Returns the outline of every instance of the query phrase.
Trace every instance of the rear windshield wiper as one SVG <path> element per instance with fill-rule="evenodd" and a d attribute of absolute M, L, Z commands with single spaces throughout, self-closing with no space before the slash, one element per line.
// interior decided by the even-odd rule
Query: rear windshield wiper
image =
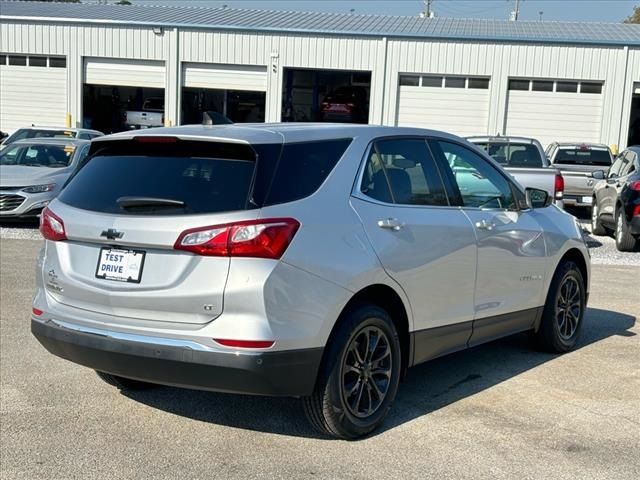
<path fill-rule="evenodd" d="M 186 206 L 185 202 L 180 200 L 160 198 L 150 197 L 129 196 L 125 196 L 117 199 L 116 201 L 121 208 L 126 209 L 134 209 L 138 208 L 142 209 L 149 208 L 153 209 L 158 208 L 185 208 Z"/>

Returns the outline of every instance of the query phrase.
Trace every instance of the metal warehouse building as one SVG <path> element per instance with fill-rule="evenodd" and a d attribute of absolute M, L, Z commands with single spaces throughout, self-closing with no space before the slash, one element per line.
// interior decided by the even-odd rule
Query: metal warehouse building
<path fill-rule="evenodd" d="M 323 121 L 323 99 L 331 92 L 344 87 L 355 93 L 364 115 L 356 120 L 377 124 L 423 126 L 465 135 L 497 133 L 538 137 L 544 145 L 554 140 L 593 141 L 625 147 L 628 143 L 640 143 L 640 25 L 447 19 L 178 7 L 119 6 L 0 1 L 0 130 L 9 131 L 30 124 L 84 126 L 110 132 L 125 129 L 126 110 L 141 109 L 150 100 L 164 112 L 164 124 L 200 123 L 204 111 L 220 111 L 234 121 Z"/>

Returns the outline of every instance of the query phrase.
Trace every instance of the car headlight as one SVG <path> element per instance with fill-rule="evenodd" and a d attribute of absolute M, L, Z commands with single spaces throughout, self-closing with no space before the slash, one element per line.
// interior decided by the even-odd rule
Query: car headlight
<path fill-rule="evenodd" d="M 55 188 L 56 184 L 46 184 L 44 185 L 40 185 L 30 186 L 23 189 L 22 190 L 23 192 L 30 193 L 42 193 L 51 191 Z"/>

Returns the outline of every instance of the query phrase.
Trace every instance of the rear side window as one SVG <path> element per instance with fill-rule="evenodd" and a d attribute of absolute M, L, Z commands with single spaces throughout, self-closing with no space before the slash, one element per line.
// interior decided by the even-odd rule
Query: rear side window
<path fill-rule="evenodd" d="M 602 166 L 610 166 L 612 162 L 611 154 L 607 149 L 598 148 L 580 147 L 582 148 L 560 148 L 557 152 L 554 161 L 555 164 L 595 165 Z"/>
<path fill-rule="evenodd" d="M 69 182 L 59 198 L 63 202 L 76 208 L 105 213 L 130 214 L 197 214 L 241 210 L 254 207 L 250 201 L 250 190 L 256 164 L 256 153 L 250 146 L 204 142 L 177 142 L 173 144 L 139 145 L 134 141 L 123 141 L 102 147 L 96 144 L 92 154 Z M 151 205 L 140 202 L 134 207 L 123 207 L 122 197 L 130 197 L 142 199 L 169 200 L 183 202 L 183 207 Z"/>
<path fill-rule="evenodd" d="M 352 139 L 339 139 L 334 140 L 285 144 L 275 172 L 274 178 L 267 195 L 265 205 L 272 205 L 290 202 L 304 198 L 311 195 L 321 186 L 351 143 Z"/>
<path fill-rule="evenodd" d="M 477 143 L 475 144 L 484 150 L 495 160 L 499 163 L 505 166 L 528 168 L 543 168 L 543 161 L 540 152 L 533 144 L 527 143 L 509 143 L 499 142 L 495 143 L 488 142 L 484 143 Z"/>

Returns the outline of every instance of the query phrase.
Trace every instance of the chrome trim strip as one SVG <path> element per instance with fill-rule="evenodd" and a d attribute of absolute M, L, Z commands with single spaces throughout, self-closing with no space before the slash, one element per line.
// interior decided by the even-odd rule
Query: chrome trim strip
<path fill-rule="evenodd" d="M 51 323 L 58 327 L 75 332 L 103 337 L 118 340 L 154 345 L 185 348 L 198 351 L 222 353 L 229 353 L 215 349 L 193 341 L 143 335 L 118 332 L 73 324 L 59 320 L 50 319 L 43 322 L 44 324 Z"/>

